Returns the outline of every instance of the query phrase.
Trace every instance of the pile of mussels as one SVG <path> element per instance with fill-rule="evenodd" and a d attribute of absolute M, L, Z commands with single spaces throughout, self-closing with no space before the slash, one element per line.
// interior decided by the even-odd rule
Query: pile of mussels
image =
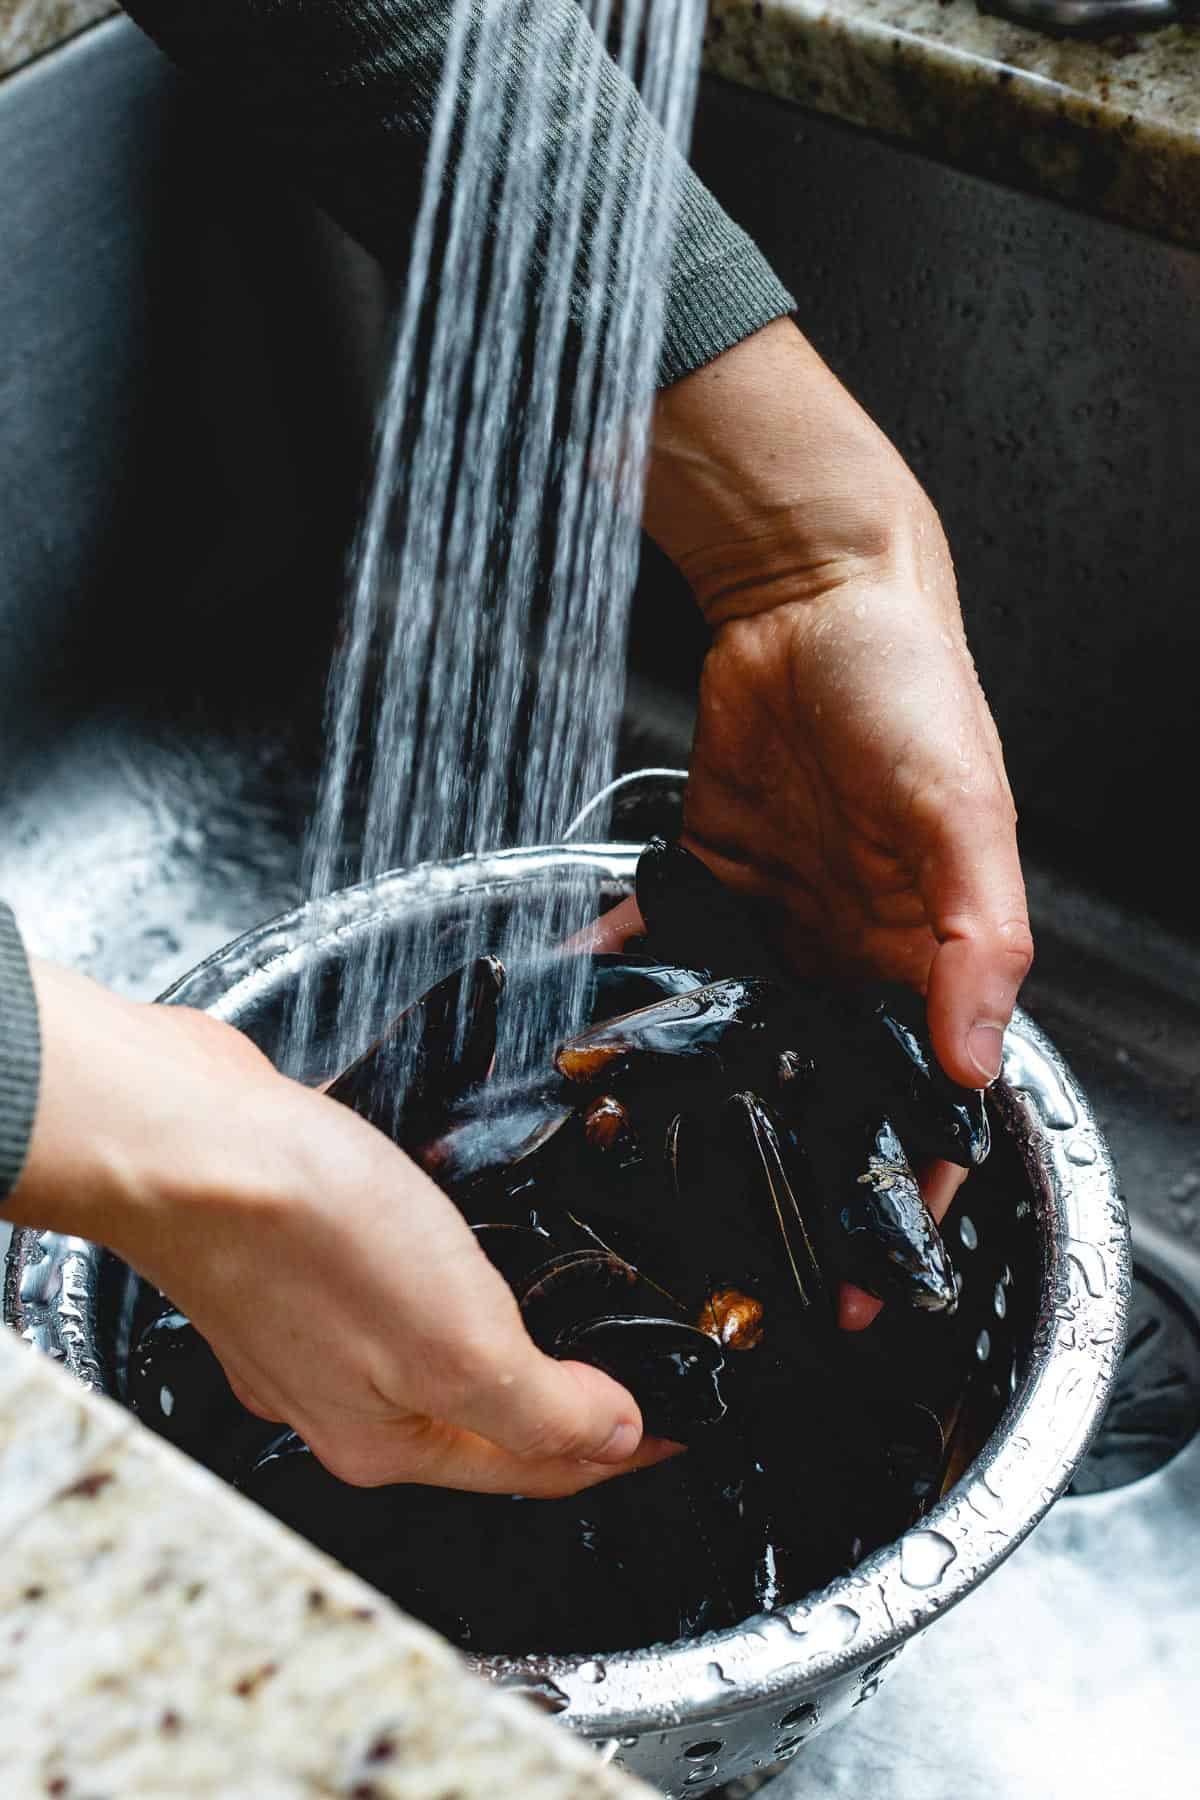
<path fill-rule="evenodd" d="M 905 1529 L 924 1512 L 979 1444 L 970 1404 L 977 1325 L 959 1306 L 961 1282 L 920 1194 L 912 1163 L 937 1158 L 975 1166 L 990 1148 L 984 1097 L 949 1082 L 929 1047 L 922 1002 L 907 990 L 802 983 L 780 966 L 745 910 L 684 848 L 654 840 L 640 860 L 636 889 L 647 935 L 624 953 L 591 958 L 589 1016 L 544 1067 L 510 1079 L 494 1069 L 497 1012 L 546 974 L 482 957 L 424 994 L 328 1091 L 389 1132 L 453 1197 L 514 1292 L 531 1335 L 550 1354 L 596 1364 L 634 1392 L 649 1431 L 687 1444 L 688 1455 L 568 1500 L 536 1501 L 404 1487 L 356 1490 L 329 1476 L 295 1434 L 244 1413 L 201 1337 L 170 1304 L 141 1333 L 129 1363 L 129 1401 L 149 1422 L 450 1638 L 476 1653 L 621 1649 L 724 1627 L 803 1596 Z M 878 1324 L 859 1334 L 836 1329 L 837 1290 L 844 1279 L 888 1302 Z"/>

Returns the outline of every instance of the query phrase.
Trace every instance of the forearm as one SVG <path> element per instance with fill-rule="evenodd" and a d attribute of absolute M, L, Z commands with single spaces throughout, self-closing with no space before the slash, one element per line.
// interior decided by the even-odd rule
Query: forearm
<path fill-rule="evenodd" d="M 394 272 L 404 269 L 453 12 L 453 0 L 321 0 L 281 5 L 278 0 L 131 0 L 126 9 L 184 70 L 204 80 L 229 117 L 251 128 L 272 147 L 285 170 Z M 554 143 L 568 146 L 578 137 L 590 163 L 584 207 L 584 241 L 573 281 L 577 317 L 587 302 L 589 230 L 596 214 L 605 161 L 586 138 L 578 70 L 593 72 L 598 98 L 598 140 L 610 137 L 605 155 L 619 159 L 626 186 L 636 190 L 636 173 L 652 159 L 657 185 L 668 184 L 676 223 L 659 374 L 660 383 L 675 381 L 790 309 L 793 301 L 749 239 L 732 223 L 661 133 L 594 36 L 575 0 L 528 0 L 532 28 L 514 35 L 512 56 L 529 58 L 533 42 L 554 44 L 548 114 Z M 547 222 L 553 203 L 549 178 L 539 201 Z M 488 80 L 503 82 L 505 71 L 489 69 Z"/>
<path fill-rule="evenodd" d="M 933 513 L 899 454 L 790 322 L 781 319 L 660 394 L 655 413 L 644 512 L 645 527 L 690 581 L 697 598 L 713 624 L 780 599 L 804 599 L 822 591 L 849 571 L 900 552 L 906 526 Z"/>

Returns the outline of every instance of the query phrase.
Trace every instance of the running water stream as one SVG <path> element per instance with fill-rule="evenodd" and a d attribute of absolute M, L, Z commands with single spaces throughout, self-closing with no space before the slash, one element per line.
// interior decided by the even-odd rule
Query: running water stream
<path fill-rule="evenodd" d="M 673 186 L 663 169 L 690 133 L 704 9 L 701 0 L 587 0 L 583 8 L 557 0 L 455 0 L 436 116 L 377 439 L 373 482 L 354 553 L 347 619 L 330 686 L 325 765 L 306 858 L 312 896 L 399 866 L 524 843 L 555 842 L 582 805 L 611 779 L 622 701 L 628 613 L 638 559 L 638 520 L 673 229 Z M 443 972 L 432 939 L 406 946 L 402 968 L 389 969 L 369 945 L 343 985 L 335 1037 L 342 1058 L 362 1048 L 362 1020 L 384 982 L 396 1011 Z M 517 955 L 584 924 L 593 895 L 584 880 L 515 919 L 503 944 L 472 938 L 467 948 Z M 525 1014 L 503 1052 L 510 1067 L 524 1063 L 576 1003 L 583 959 L 562 958 L 563 981 L 537 1017 Z M 298 1000 L 288 1064 L 302 1066 L 316 1023 L 312 989 Z M 366 792 L 362 833 L 348 828 L 357 798 Z M 607 820 L 595 817 L 588 835 L 603 837 Z"/>

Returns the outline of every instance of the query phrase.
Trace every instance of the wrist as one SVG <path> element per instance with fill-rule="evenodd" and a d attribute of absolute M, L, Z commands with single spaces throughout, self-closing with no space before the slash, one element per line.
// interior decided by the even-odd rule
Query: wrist
<path fill-rule="evenodd" d="M 124 1086 L 123 1062 L 134 1007 L 72 971 L 32 958 L 29 970 L 40 1023 L 41 1068 L 24 1165 L 2 1208 L 11 1223 L 108 1240 L 98 1226 L 114 1214 L 131 1178 L 130 1145 L 122 1146 L 113 1128 Z"/>
<path fill-rule="evenodd" d="M 713 626 L 790 601 L 815 599 L 852 580 L 885 580 L 913 558 L 916 530 L 937 517 L 900 456 L 789 322 L 780 320 L 661 394 L 656 408 L 644 516 L 646 528 L 686 576 L 707 619 Z"/>
<path fill-rule="evenodd" d="M 265 1138 L 292 1139 L 263 1125 L 278 1103 L 275 1088 L 287 1086 L 243 1035 L 201 1014 L 123 999 L 73 971 L 35 960 L 31 965 L 42 1030 L 41 1081 L 25 1165 L 3 1209 L 11 1222 L 85 1237 L 116 1250 L 153 1278 L 181 1214 L 210 1206 L 214 1198 L 243 1194 L 251 1204 L 260 1189 L 267 1198 Z"/>

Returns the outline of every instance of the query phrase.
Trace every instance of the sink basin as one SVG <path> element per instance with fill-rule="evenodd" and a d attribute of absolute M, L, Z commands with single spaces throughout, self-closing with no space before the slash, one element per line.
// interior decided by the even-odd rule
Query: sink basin
<path fill-rule="evenodd" d="M 212 123 L 135 29 L 113 20 L 0 85 L 6 263 L 0 317 L 0 891 L 18 907 L 33 947 L 147 999 L 219 945 L 299 898 L 299 843 L 319 756 L 323 683 L 381 363 L 387 287 L 371 262 Z M 956 554 L 972 642 L 1003 733 L 1024 819 L 1038 962 L 1022 999 L 1071 1064 L 1117 1157 L 1143 1268 L 1200 1317 L 1200 946 L 1178 860 L 1177 771 L 1192 767 L 1200 523 L 1189 456 L 1200 383 L 1200 257 L 955 173 L 910 152 L 765 98 L 706 82 L 695 142 L 699 167 L 800 294 L 800 323 L 908 455 L 942 509 Z M 1196 1442 L 1131 1486 L 1061 1502 L 1045 1526 L 898 1670 L 856 1731 L 829 1734 L 778 1778 L 778 1797 L 888 1790 L 911 1800 L 1109 1800 L 1192 1771 L 1200 1584 L 1194 1548 L 1200 1473 Z M 635 619 L 622 767 L 685 762 L 702 632 L 671 573 L 648 553 Z"/>

